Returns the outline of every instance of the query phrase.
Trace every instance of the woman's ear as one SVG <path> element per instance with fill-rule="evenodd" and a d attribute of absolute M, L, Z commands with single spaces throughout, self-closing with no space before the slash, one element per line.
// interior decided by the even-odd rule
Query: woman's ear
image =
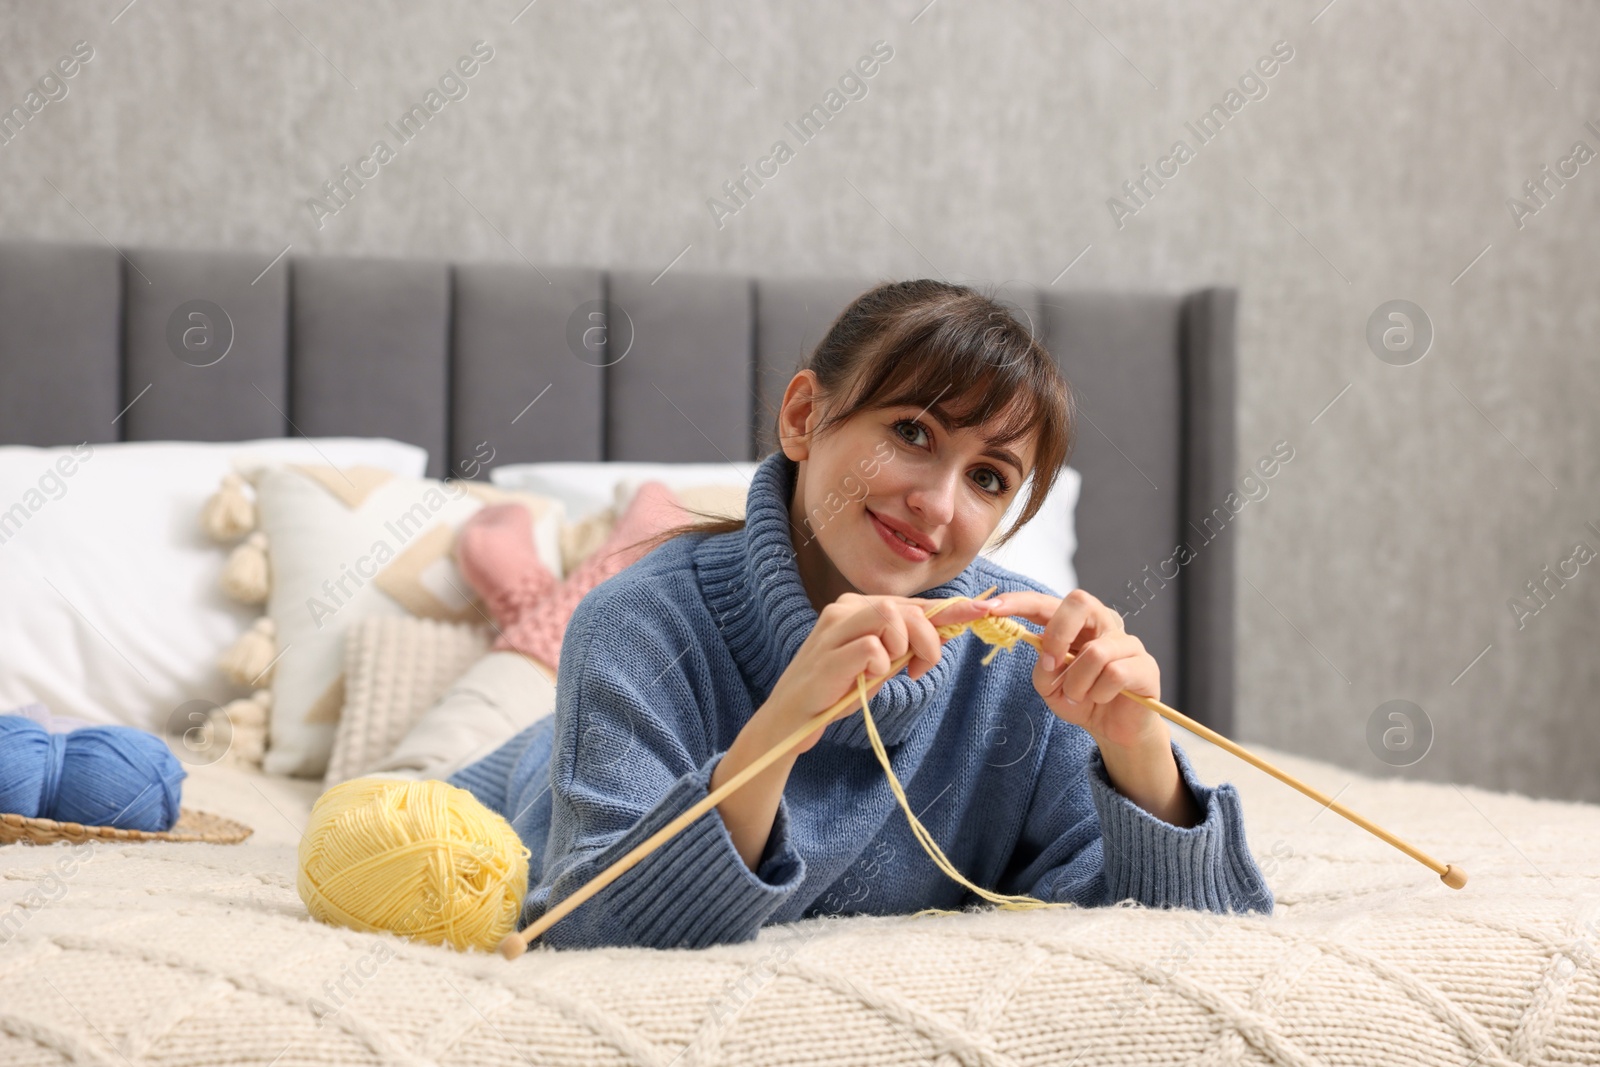
<path fill-rule="evenodd" d="M 795 374 L 786 388 L 779 412 L 779 430 L 780 444 L 788 458 L 797 462 L 808 458 L 810 432 L 820 417 L 820 406 L 815 372 L 809 369 L 802 369 Z"/>

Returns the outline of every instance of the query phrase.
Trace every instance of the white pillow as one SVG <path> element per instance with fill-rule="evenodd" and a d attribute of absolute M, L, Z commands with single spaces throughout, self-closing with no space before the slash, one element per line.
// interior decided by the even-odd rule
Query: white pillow
<path fill-rule="evenodd" d="M 1081 486 L 1081 474 L 1069 465 L 1062 469 L 1039 511 L 1008 543 L 998 549 L 985 547 L 980 554 L 1004 567 L 1035 579 L 1061 597 L 1078 586 L 1073 560 L 1077 544 L 1075 529 L 1075 510 Z M 1033 483 L 1031 474 L 1023 483 L 988 543 L 992 543 L 1010 527 L 1022 510 Z"/>
<path fill-rule="evenodd" d="M 216 660 L 250 625 L 257 611 L 229 600 L 217 587 L 227 553 L 202 530 L 197 516 L 235 461 L 366 464 L 417 477 L 427 467 L 426 449 L 388 439 L 284 438 L 233 442 L 125 442 L 56 447 L 0 446 L 0 707 L 42 701 L 53 714 L 164 732 L 170 715 L 189 700 L 227 703 L 238 691 L 217 669 Z"/>
<path fill-rule="evenodd" d="M 563 507 L 556 499 L 455 479 L 397 478 L 372 468 L 349 468 L 344 476 L 321 464 L 271 466 L 255 478 L 260 530 L 266 537 L 271 579 L 266 612 L 274 624 L 278 658 L 271 672 L 272 698 L 269 739 L 261 768 L 268 774 L 321 778 L 326 772 L 345 698 L 345 633 L 364 617 L 408 615 L 489 627 L 488 614 L 452 559 L 456 530 L 488 503 L 517 502 L 530 509 L 535 550 L 557 578 L 561 577 L 560 533 Z"/>
<path fill-rule="evenodd" d="M 709 485 L 740 485 L 747 491 L 760 462 L 665 463 L 609 461 L 591 462 L 567 461 L 506 465 L 491 469 L 490 480 L 496 486 L 557 498 L 564 503 L 568 523 L 578 523 L 608 508 L 625 507 L 629 489 L 644 481 L 659 480 L 673 490 Z"/>

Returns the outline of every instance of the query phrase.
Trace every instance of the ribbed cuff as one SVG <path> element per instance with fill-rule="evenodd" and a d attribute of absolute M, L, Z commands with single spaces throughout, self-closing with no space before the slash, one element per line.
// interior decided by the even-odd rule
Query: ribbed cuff
<path fill-rule="evenodd" d="M 1230 782 L 1211 787 L 1201 782 L 1183 749 L 1174 740 L 1171 747 L 1181 775 L 1204 815 L 1195 827 L 1182 828 L 1159 819 L 1119 792 L 1113 785 L 1098 746 L 1089 757 L 1089 775 L 1103 839 L 1104 871 L 1110 903 L 1132 898 L 1149 907 L 1181 907 L 1214 912 L 1259 911 L 1270 914 L 1274 903 L 1272 893 L 1248 849 L 1239 796 Z"/>
<path fill-rule="evenodd" d="M 791 842 L 788 803 L 781 797 L 774 824 L 757 870 L 752 871 L 739 854 L 716 806 L 650 853 L 627 872 L 547 930 L 541 940 L 557 948 L 621 945 L 661 948 L 694 948 L 753 940 L 766 919 L 798 889 L 805 876 L 806 864 Z M 678 780 L 663 798 L 623 836 L 579 867 L 583 874 L 571 887 L 572 892 L 710 793 L 709 778 L 725 752 L 717 752 L 698 768 Z M 536 904 L 531 895 L 520 927 L 530 925 L 559 900 Z M 562 873 L 561 882 L 575 878 L 571 871 Z"/>

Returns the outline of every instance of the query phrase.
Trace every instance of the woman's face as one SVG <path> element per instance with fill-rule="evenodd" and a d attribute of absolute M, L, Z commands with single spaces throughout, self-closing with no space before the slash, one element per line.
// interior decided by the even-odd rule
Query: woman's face
<path fill-rule="evenodd" d="M 814 371 L 798 372 L 786 393 L 781 417 L 786 455 L 800 462 L 791 516 L 800 572 L 814 605 L 822 606 L 844 592 L 911 596 L 951 580 L 968 566 L 997 527 L 1033 464 L 1033 441 L 997 445 L 987 440 L 985 425 L 951 431 L 941 419 L 951 417 L 943 401 L 925 410 L 915 404 L 859 412 L 819 439 L 811 440 L 810 429 L 822 415 L 814 395 Z M 908 536 L 916 545 L 907 545 L 894 531 Z"/>

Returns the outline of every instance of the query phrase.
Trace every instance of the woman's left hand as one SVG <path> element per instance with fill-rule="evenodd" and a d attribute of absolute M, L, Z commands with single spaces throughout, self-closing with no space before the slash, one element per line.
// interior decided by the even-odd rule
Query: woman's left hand
<path fill-rule="evenodd" d="M 1050 710 L 1064 721 L 1084 728 L 1102 749 L 1111 746 L 1124 749 L 1166 748 L 1170 743 L 1170 732 L 1162 716 L 1120 692 L 1124 689 L 1159 701 L 1160 697 L 1159 666 L 1137 637 L 1126 632 L 1121 615 L 1082 589 L 1071 590 L 1065 599 L 1029 590 L 1008 590 L 989 599 L 991 615 L 1019 616 L 1045 626 L 1033 675 L 1034 686 Z M 1047 656 L 1055 656 L 1054 666 L 1047 666 Z M 1067 664 L 1064 652 L 1076 657 Z"/>

